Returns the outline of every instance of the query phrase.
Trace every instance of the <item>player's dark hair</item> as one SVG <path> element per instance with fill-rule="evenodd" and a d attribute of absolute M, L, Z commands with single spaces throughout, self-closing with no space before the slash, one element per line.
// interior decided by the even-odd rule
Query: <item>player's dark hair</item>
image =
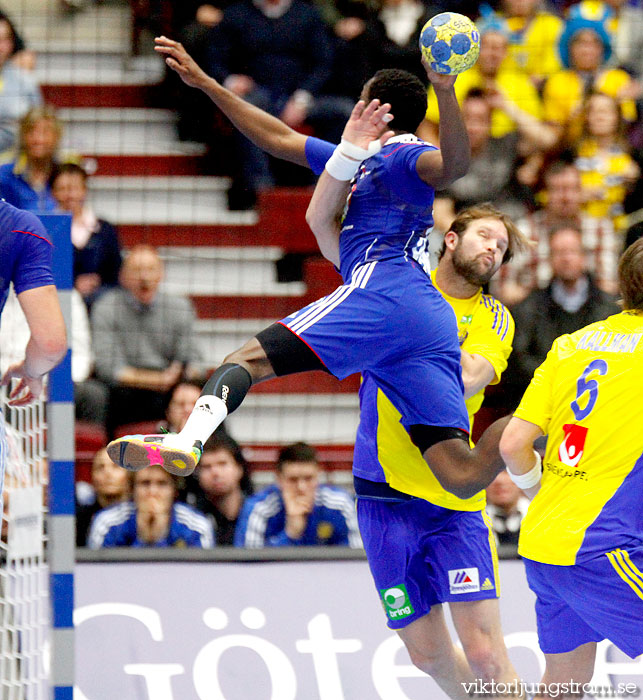
<path fill-rule="evenodd" d="M 285 447 L 280 452 L 277 461 L 276 467 L 278 471 L 282 470 L 284 463 L 293 462 L 301 462 L 318 463 L 317 452 L 311 445 L 303 442 L 298 442 Z"/>
<path fill-rule="evenodd" d="M 418 128 L 425 116 L 427 108 L 427 88 L 418 77 L 409 72 L 398 69 L 383 69 L 376 72 L 366 85 L 366 96 L 368 100 L 379 99 L 382 104 L 391 103 L 391 113 L 395 116 L 390 127 L 397 132 L 414 133 Z"/>
<path fill-rule="evenodd" d="M 640 238 L 627 248 L 620 258 L 618 270 L 619 287 L 622 298 L 624 310 L 630 310 L 643 311 L 643 238 Z"/>
<path fill-rule="evenodd" d="M 480 219 L 487 218 L 495 219 L 501 221 L 504 225 L 508 234 L 508 247 L 503 257 L 502 264 L 509 262 L 517 250 L 525 250 L 529 248 L 531 244 L 522 232 L 518 229 L 509 216 L 490 203 L 486 202 L 481 204 L 462 209 L 457 215 L 448 230 L 453 232 L 461 236 L 472 222 Z M 446 252 L 446 242 L 444 240 L 439 255 L 440 260 Z"/>
<path fill-rule="evenodd" d="M 239 483 L 239 487 L 246 496 L 254 494 L 254 488 L 251 479 L 251 472 L 249 463 L 244 456 L 240 445 L 230 435 L 215 432 L 205 443 L 203 447 L 203 454 L 214 451 L 223 450 L 229 453 L 232 458 L 242 469 L 243 473 Z"/>

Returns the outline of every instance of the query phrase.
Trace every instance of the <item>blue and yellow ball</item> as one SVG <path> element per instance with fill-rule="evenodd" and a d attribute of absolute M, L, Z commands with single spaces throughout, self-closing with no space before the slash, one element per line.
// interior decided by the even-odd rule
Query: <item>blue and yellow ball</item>
<path fill-rule="evenodd" d="M 438 73 L 453 75 L 458 74 L 472 67 L 477 60 L 480 48 L 480 35 L 473 21 L 464 15 L 453 12 L 443 12 L 430 19 L 423 28 L 420 37 L 420 48 L 432 70 Z"/>

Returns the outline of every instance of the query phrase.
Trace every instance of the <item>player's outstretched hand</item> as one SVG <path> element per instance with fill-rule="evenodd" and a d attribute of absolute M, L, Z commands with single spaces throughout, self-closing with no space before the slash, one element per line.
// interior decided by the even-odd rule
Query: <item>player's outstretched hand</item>
<path fill-rule="evenodd" d="M 423 55 L 421 62 L 425 69 L 428 77 L 435 90 L 447 90 L 453 88 L 457 77 L 457 75 L 440 74 L 431 69 L 429 63 Z"/>
<path fill-rule="evenodd" d="M 164 55 L 166 64 L 180 76 L 184 83 L 191 87 L 201 87 L 208 78 L 207 74 L 201 68 L 188 53 L 180 42 L 169 39 L 165 36 L 155 37 L 155 51 Z"/>
<path fill-rule="evenodd" d="M 19 406 L 26 405 L 40 396 L 43 387 L 42 378 L 33 378 L 26 374 L 24 366 L 24 362 L 9 366 L 0 383 L 3 386 L 10 386 L 13 378 L 19 380 L 10 393 L 8 404 L 12 406 Z"/>
<path fill-rule="evenodd" d="M 393 120 L 393 116 L 390 112 L 391 107 L 390 103 L 380 104 L 379 100 L 374 99 L 367 105 L 364 100 L 359 100 L 353 109 L 342 136 L 344 140 L 367 150 L 372 141 L 379 139 L 383 146 L 387 139 L 394 135 L 393 131 L 387 128 L 389 123 Z"/>

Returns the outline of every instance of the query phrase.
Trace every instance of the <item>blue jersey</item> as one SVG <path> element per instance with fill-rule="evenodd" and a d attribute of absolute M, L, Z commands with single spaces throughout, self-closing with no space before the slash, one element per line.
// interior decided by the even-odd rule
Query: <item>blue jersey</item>
<path fill-rule="evenodd" d="M 390 138 L 380 152 L 362 162 L 351 186 L 342 221 L 340 236 L 340 271 L 345 281 L 349 280 L 356 266 L 371 261 L 402 257 L 415 259 L 428 269 L 426 262 L 427 236 L 433 224 L 432 208 L 435 190 L 420 178 L 416 170 L 417 160 L 422 153 L 438 149 L 411 134 L 404 134 Z M 311 137 L 306 140 L 306 157 L 312 170 L 318 175 L 335 148 L 332 144 Z"/>
<path fill-rule="evenodd" d="M 215 537 L 212 523 L 209 518 L 186 504 L 178 503 L 173 504 L 168 533 L 162 540 L 152 544 L 139 540 L 136 524 L 136 506 L 131 500 L 99 511 L 92 520 L 87 540 L 88 547 L 92 549 L 115 547 L 191 547 L 210 548 L 215 545 Z"/>
<path fill-rule="evenodd" d="M 38 218 L 34 214 L 18 209 L 0 199 L 0 312 L 4 307 L 9 291 L 10 283 L 13 282 L 17 294 L 31 289 L 54 284 L 52 269 L 52 244 L 44 227 Z"/>
<path fill-rule="evenodd" d="M 258 548 L 267 546 L 330 545 L 361 546 L 353 498 L 345 491 L 336 487 L 323 484 L 318 486 L 312 511 L 308 519 L 307 527 L 299 540 L 291 540 L 285 532 L 286 512 L 280 489 L 275 485 L 269 487 L 260 493 L 246 500 L 240 514 L 235 535 L 235 546 Z"/>

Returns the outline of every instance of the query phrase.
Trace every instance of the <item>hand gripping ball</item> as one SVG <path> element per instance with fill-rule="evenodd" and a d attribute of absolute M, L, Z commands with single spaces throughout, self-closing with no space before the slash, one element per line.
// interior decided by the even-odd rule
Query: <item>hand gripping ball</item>
<path fill-rule="evenodd" d="M 474 65 L 478 57 L 480 48 L 480 35 L 473 21 L 461 14 L 453 12 L 443 12 L 430 19 L 423 28 L 420 37 L 420 48 L 432 70 L 438 73 L 453 75 L 461 73 Z"/>

